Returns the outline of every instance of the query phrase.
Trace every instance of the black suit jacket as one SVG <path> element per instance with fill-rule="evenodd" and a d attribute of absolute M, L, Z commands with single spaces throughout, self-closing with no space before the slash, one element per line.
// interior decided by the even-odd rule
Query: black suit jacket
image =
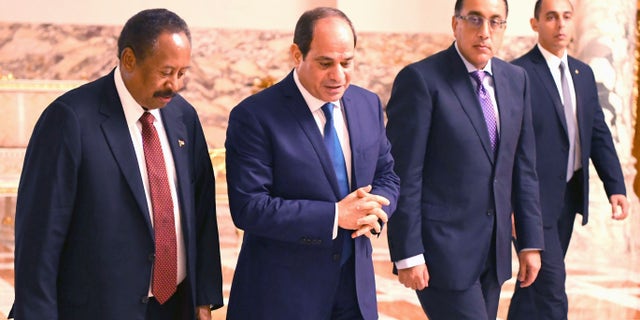
<path fill-rule="evenodd" d="M 14 316 L 19 319 L 144 319 L 154 254 L 153 232 L 142 181 L 133 145 L 115 85 L 113 71 L 106 76 L 64 94 L 47 107 L 37 122 L 27 149 L 18 191 L 15 232 L 15 289 Z M 186 283 L 191 310 L 197 305 L 222 306 L 222 279 L 214 195 L 214 177 L 203 132 L 194 108 L 178 95 L 160 111 L 174 158 L 187 265 Z"/>
<path fill-rule="evenodd" d="M 340 200 L 338 183 L 320 131 L 303 97 L 295 83 L 292 72 L 278 83 L 244 100 L 232 110 L 227 131 L 226 146 L 227 179 L 231 214 L 236 225 L 245 231 L 231 290 L 227 318 L 232 319 L 330 319 L 341 271 L 340 264 L 341 242 L 332 238 L 336 202 Z M 344 93 L 341 103 L 346 116 L 352 156 L 351 191 L 369 184 L 373 187 L 371 193 L 383 196 L 390 200 L 391 206 L 383 208 L 390 216 L 395 206 L 399 187 L 398 177 L 393 171 L 393 161 L 385 132 L 381 102 L 375 94 L 351 84 Z M 354 239 L 355 281 L 358 303 L 364 319 L 377 319 L 376 295 L 371 240 L 362 236 Z"/>
<path fill-rule="evenodd" d="M 531 93 L 534 130 L 536 135 L 537 169 L 540 182 L 540 197 L 545 226 L 556 222 L 562 208 L 566 185 L 566 172 L 569 144 L 563 107 L 559 93 L 545 59 L 536 45 L 532 50 L 512 62 L 526 70 L 531 80 Z M 607 196 L 626 193 L 622 171 L 609 129 L 605 121 L 603 112 L 598 99 L 598 93 L 593 73 L 589 66 L 569 56 L 568 65 L 576 94 L 577 117 L 581 145 L 582 177 L 582 202 L 576 204 L 576 210 L 583 214 L 582 223 L 588 223 L 589 193 L 589 159 L 591 159 L 600 178 L 603 182 Z"/>
<path fill-rule="evenodd" d="M 496 275 L 499 282 L 511 278 L 511 212 L 515 213 L 516 226 L 524 248 L 543 248 L 542 226 L 538 195 L 538 182 L 535 170 L 535 144 L 531 119 L 528 78 L 523 70 L 496 58 L 491 59 L 500 124 L 500 140 L 495 154 L 491 151 L 490 140 L 480 105 L 463 61 L 453 45 L 447 49 L 402 69 L 395 79 L 387 110 L 388 118 L 387 131 L 392 147 L 395 169 L 401 180 L 401 189 L 397 210 L 388 222 L 388 237 L 392 260 L 397 261 L 423 253 L 430 273 L 430 286 L 452 290 L 463 290 L 470 287 L 479 277 L 491 249 L 496 253 Z M 495 242 L 491 240 L 495 229 Z"/>

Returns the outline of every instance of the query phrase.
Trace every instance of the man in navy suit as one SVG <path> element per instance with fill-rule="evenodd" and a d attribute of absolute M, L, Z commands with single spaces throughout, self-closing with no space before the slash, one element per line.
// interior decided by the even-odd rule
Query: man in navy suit
<path fill-rule="evenodd" d="M 12 314 L 17 319 L 145 319 L 150 320 L 211 319 L 211 309 L 222 306 L 222 280 L 214 195 L 214 176 L 203 132 L 194 108 L 177 93 L 183 87 L 185 74 L 190 65 L 191 45 L 190 32 L 185 22 L 174 13 L 164 9 L 152 9 L 139 12 L 127 21 L 118 40 L 119 65 L 107 75 L 62 95 L 47 107 L 37 122 L 27 149 L 18 192 L 15 231 L 15 300 Z M 147 140 L 142 133 L 142 118 L 156 120 L 146 126 L 156 132 L 156 158 L 147 158 Z M 149 162 L 161 157 L 165 165 L 148 174 Z M 161 201 L 156 201 L 155 186 L 167 192 Z M 171 270 L 152 271 L 159 260 Z M 160 225 L 168 227 L 163 235 L 154 232 Z M 160 171 L 165 180 L 162 184 L 156 181 Z M 158 245 L 175 248 L 160 251 Z M 155 238 L 170 239 L 174 239 L 156 243 Z M 162 280 L 153 274 L 168 274 Z M 162 221 L 155 218 L 164 213 Z"/>
<path fill-rule="evenodd" d="M 536 277 L 540 263 L 540 251 L 543 247 L 542 226 L 535 169 L 535 144 L 531 119 L 528 78 L 523 70 L 494 57 L 502 41 L 508 10 L 506 0 L 457 0 L 452 24 L 455 41 L 448 49 L 403 68 L 396 77 L 387 109 L 388 119 L 387 130 L 395 163 L 395 170 L 402 181 L 397 209 L 388 222 L 389 249 L 401 283 L 415 290 L 425 312 L 430 319 L 495 319 L 502 283 L 511 277 L 511 212 L 515 214 L 516 227 L 522 239 L 522 249 L 518 254 L 520 265 L 518 276 L 524 286 L 530 285 Z"/>
<path fill-rule="evenodd" d="M 544 230 L 545 250 L 542 254 L 542 266 L 537 280 L 532 286 L 525 288 L 517 286 L 511 301 L 509 312 L 509 319 L 567 319 L 568 303 L 565 287 L 566 272 L 564 261 L 577 213 L 582 213 L 582 223 L 586 224 L 588 220 L 589 170 L 589 159 L 591 159 L 602 182 L 612 207 L 612 218 L 618 220 L 626 218 L 629 206 L 625 194 L 624 177 L 602 109 L 598 101 L 598 93 L 592 70 L 589 66 L 567 55 L 567 48 L 571 41 L 574 14 L 572 4 L 567 0 L 540 0 L 535 3 L 534 16 L 530 21 L 532 27 L 538 34 L 538 45 L 513 63 L 525 68 L 532 82 L 531 91 L 533 110 L 533 122 L 537 145 L 537 165 Z M 516 244 L 520 245 L 520 236 L 516 231 Z"/>
<path fill-rule="evenodd" d="M 227 315 L 229 319 L 377 319 L 376 291 L 370 237 L 379 232 L 395 206 L 399 185 L 385 132 L 381 101 L 374 93 L 350 84 L 354 63 L 356 36 L 351 22 L 343 12 L 333 8 L 317 8 L 304 13 L 297 22 L 290 52 L 295 64 L 294 70 L 280 82 L 244 100 L 231 111 L 227 132 L 226 147 L 227 180 L 231 214 L 237 227 L 244 230 L 244 237 L 231 288 Z M 339 151 L 327 147 L 328 128 L 337 138 L 334 145 Z M 341 165 L 336 167 L 332 155 L 340 154 Z"/>

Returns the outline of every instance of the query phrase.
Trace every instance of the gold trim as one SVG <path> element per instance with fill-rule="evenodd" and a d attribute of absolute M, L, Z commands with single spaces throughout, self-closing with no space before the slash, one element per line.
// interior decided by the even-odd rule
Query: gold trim
<path fill-rule="evenodd" d="M 0 187 L 0 194 L 16 194 L 17 192 L 17 187 Z"/>
<path fill-rule="evenodd" d="M 88 82 L 83 80 L 42 80 L 10 79 L 2 79 L 0 82 L 0 92 L 66 92 Z"/>

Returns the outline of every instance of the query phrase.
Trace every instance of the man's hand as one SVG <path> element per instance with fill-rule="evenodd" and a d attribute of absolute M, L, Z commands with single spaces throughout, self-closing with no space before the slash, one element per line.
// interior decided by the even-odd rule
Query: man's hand
<path fill-rule="evenodd" d="M 404 269 L 398 269 L 398 279 L 405 287 L 410 288 L 414 290 L 421 290 L 428 286 L 429 280 L 429 274 L 428 269 L 426 264 L 421 264 L 416 266 Z"/>
<path fill-rule="evenodd" d="M 536 278 L 541 267 L 541 256 L 539 250 L 528 250 L 526 251 L 522 251 L 518 253 L 519 263 L 519 269 L 518 273 L 517 278 L 520 283 L 520 287 L 522 288 L 530 286 Z"/>
<path fill-rule="evenodd" d="M 211 320 L 212 318 L 210 307 L 208 305 L 204 305 L 202 306 L 197 306 L 196 309 L 196 319 L 199 320 Z"/>
<path fill-rule="evenodd" d="M 612 207 L 612 219 L 617 220 L 624 220 L 628 216 L 629 204 L 627 199 L 625 195 L 619 194 L 615 194 L 610 197 L 609 201 Z M 619 206 L 621 210 L 617 210 Z"/>
<path fill-rule="evenodd" d="M 347 230 L 357 230 L 352 234 L 352 238 L 364 235 L 371 238 L 371 229 L 380 233 L 381 227 L 379 220 L 386 224 L 388 219 L 387 214 L 382 210 L 382 206 L 387 206 L 390 204 L 389 200 L 382 196 L 371 194 L 372 187 L 369 185 L 359 188 L 348 195 L 338 203 L 338 226 Z"/>

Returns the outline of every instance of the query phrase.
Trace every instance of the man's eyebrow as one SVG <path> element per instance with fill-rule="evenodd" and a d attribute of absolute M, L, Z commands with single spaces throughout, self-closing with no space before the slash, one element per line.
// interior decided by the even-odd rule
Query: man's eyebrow
<path fill-rule="evenodd" d="M 475 11 L 470 11 L 466 14 L 469 15 L 473 15 L 482 17 L 486 19 L 493 19 L 498 18 L 506 20 L 507 19 L 503 18 L 500 14 L 495 14 L 489 17 L 488 18 L 484 16 L 481 12 Z"/>

